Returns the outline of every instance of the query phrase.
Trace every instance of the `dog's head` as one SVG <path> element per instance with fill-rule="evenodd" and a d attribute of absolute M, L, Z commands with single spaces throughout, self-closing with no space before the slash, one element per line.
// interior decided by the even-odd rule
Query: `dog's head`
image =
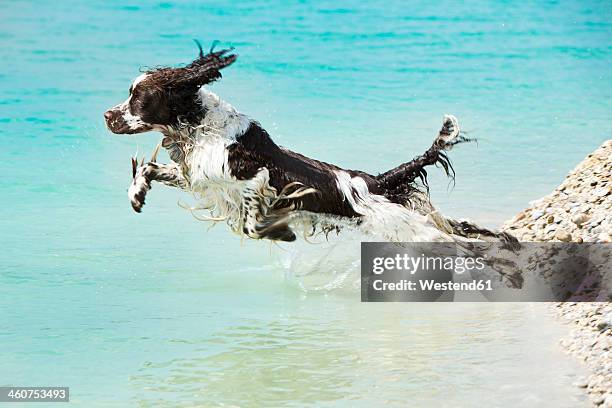
<path fill-rule="evenodd" d="M 150 70 L 142 74 L 132 83 L 127 100 L 105 112 L 104 116 L 108 129 L 115 134 L 131 134 L 140 133 L 152 130 L 159 130 L 182 123 L 195 123 L 201 115 L 202 107 L 198 100 L 198 91 L 200 87 L 221 78 L 220 70 L 236 61 L 237 56 L 228 49 L 215 52 L 211 49 L 208 54 L 204 54 L 198 42 L 200 52 L 198 58 L 188 65 L 180 68 L 161 68 Z"/>

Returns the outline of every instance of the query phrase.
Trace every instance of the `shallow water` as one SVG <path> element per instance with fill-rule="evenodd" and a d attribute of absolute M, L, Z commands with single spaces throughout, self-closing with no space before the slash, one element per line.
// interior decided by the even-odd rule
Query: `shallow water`
<path fill-rule="evenodd" d="M 314 157 L 378 173 L 419 153 L 432 141 L 444 113 L 454 113 L 479 144 L 460 146 L 451 154 L 457 171 L 457 187 L 449 189 L 439 171 L 430 170 L 434 201 L 446 214 L 471 217 L 493 227 L 556 186 L 568 170 L 610 135 L 611 79 L 609 73 L 612 50 L 611 7 L 605 2 L 514 4 L 506 2 L 439 3 L 369 2 L 356 7 L 348 2 L 217 2 L 209 6 L 192 1 L 126 5 L 121 2 L 53 2 L 13 1 L 2 6 L 0 34 L 0 166 L 3 203 L 0 221 L 0 377 L 5 384 L 70 386 L 72 399 L 79 406 L 274 405 L 367 405 L 384 397 L 390 405 L 467 405 L 475 399 L 489 405 L 577 406 L 573 361 L 560 355 L 556 343 L 560 330 L 544 317 L 544 305 L 361 305 L 355 292 L 305 293 L 276 266 L 267 243 L 242 244 L 222 226 L 209 230 L 176 205 L 177 194 L 155 186 L 142 215 L 132 214 L 125 194 L 131 177 L 129 158 L 137 148 L 150 153 L 158 136 L 112 137 L 102 124 L 102 111 L 124 99 L 139 66 L 186 63 L 196 55 L 191 38 L 224 40 L 235 46 L 241 57 L 213 90 L 263 123 L 279 143 Z"/>

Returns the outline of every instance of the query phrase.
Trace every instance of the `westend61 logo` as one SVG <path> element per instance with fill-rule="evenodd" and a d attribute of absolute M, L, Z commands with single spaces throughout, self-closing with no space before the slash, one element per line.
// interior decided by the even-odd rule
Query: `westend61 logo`
<path fill-rule="evenodd" d="M 568 301 L 612 301 L 612 289 L 611 246 L 606 244 L 558 243 L 493 243 L 481 242 L 451 243 L 375 243 L 362 243 L 361 260 L 361 297 L 363 302 L 398 301 Z"/>

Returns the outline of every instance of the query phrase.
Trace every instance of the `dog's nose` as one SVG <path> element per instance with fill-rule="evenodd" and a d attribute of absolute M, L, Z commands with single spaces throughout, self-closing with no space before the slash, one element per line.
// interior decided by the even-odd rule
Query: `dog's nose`
<path fill-rule="evenodd" d="M 111 119 L 113 115 L 112 111 L 109 110 L 104 113 L 104 117 L 107 121 Z"/>

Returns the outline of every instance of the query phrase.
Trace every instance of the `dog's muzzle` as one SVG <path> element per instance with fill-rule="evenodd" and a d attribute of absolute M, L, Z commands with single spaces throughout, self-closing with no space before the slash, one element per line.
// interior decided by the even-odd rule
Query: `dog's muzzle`
<path fill-rule="evenodd" d="M 118 109 L 110 109 L 104 113 L 104 116 L 107 128 L 112 132 L 116 134 L 126 134 L 130 132 L 130 127 L 125 119 L 122 111 Z"/>
<path fill-rule="evenodd" d="M 124 106 L 120 105 L 106 111 L 104 114 L 104 118 L 108 129 L 113 133 L 118 134 L 132 134 L 144 132 L 153 129 L 150 125 L 144 123 L 140 118 L 130 114 Z"/>

